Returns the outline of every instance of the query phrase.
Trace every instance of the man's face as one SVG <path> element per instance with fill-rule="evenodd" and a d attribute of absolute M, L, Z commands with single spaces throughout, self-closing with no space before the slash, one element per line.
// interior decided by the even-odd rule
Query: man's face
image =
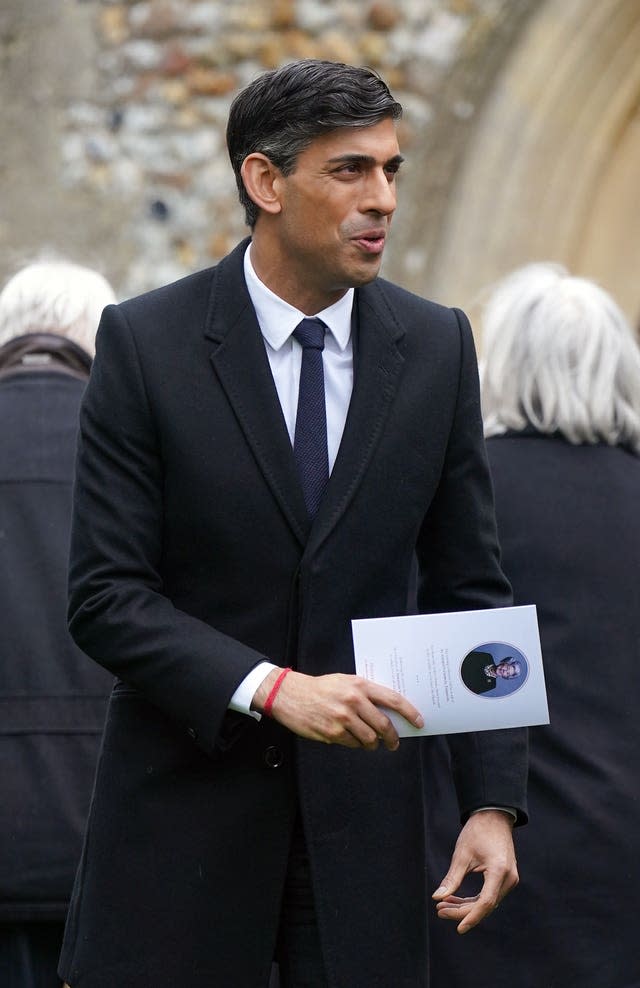
<path fill-rule="evenodd" d="M 316 311 L 337 300 L 349 287 L 362 285 L 374 279 L 378 273 L 390 224 L 396 205 L 396 175 L 401 161 L 394 123 L 390 118 L 370 127 L 337 129 L 317 138 L 299 155 L 295 170 L 288 176 L 279 175 L 275 183 L 281 206 L 275 230 L 279 273 L 286 283 L 286 298 L 305 310 L 299 299 L 304 298 L 307 312 Z"/>

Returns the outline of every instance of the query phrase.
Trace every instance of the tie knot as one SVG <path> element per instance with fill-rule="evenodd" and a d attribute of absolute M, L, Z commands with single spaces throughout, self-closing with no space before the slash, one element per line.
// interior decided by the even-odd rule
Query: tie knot
<path fill-rule="evenodd" d="M 324 350 L 324 340 L 326 328 L 325 324 L 319 319 L 315 317 L 303 319 L 293 331 L 293 335 L 303 348 L 310 348 L 320 350 Z"/>

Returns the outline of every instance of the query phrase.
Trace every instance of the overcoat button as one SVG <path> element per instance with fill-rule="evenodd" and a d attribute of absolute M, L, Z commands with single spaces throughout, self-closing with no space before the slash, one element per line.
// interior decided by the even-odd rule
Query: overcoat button
<path fill-rule="evenodd" d="M 198 736 L 198 734 L 195 728 L 191 727 L 187 728 L 187 733 L 192 740 L 197 740 Z"/>
<path fill-rule="evenodd" d="M 264 753 L 264 763 L 270 768 L 277 768 L 281 766 L 283 762 L 283 752 L 276 746 L 268 746 Z"/>

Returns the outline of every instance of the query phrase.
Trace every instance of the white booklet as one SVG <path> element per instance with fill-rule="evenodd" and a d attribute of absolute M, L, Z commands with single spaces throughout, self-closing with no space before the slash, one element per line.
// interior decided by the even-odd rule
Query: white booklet
<path fill-rule="evenodd" d="M 549 723 L 549 718 L 536 610 L 534 605 L 423 615 L 354 620 L 352 626 L 357 673 L 364 678 L 392 688 L 406 697 L 423 715 L 425 726 L 418 730 L 392 711 L 387 711 L 401 737 L 454 733 L 545 724 Z"/>

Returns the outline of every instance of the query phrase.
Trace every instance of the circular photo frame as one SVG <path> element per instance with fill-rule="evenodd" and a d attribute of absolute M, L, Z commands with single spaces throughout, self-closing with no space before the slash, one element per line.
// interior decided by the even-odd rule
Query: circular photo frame
<path fill-rule="evenodd" d="M 460 668 L 460 677 L 465 687 L 471 692 L 483 698 L 494 699 L 511 695 L 524 686 L 529 674 L 529 663 L 520 649 L 508 643 L 490 642 L 478 645 L 463 658 Z"/>

